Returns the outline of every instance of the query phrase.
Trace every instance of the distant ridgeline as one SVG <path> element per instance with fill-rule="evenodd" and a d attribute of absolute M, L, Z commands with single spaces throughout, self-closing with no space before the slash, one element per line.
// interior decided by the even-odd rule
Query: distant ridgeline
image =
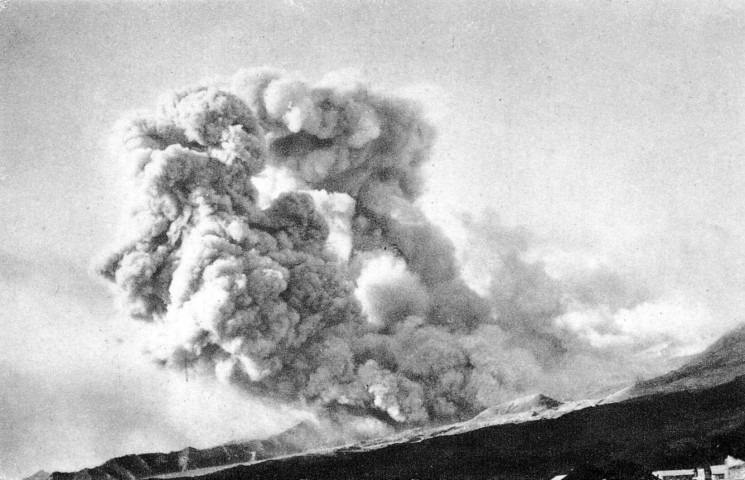
<path fill-rule="evenodd" d="M 260 460 L 305 451 L 312 440 L 316 440 L 320 437 L 314 427 L 307 423 L 301 423 L 293 428 L 267 439 L 233 443 L 207 449 L 186 448 L 168 453 L 157 453 L 135 454 L 114 458 L 99 466 L 69 473 L 54 472 L 56 473 L 39 472 L 24 480 L 132 480 L 179 472 Z"/>
<path fill-rule="evenodd" d="M 738 376 L 745 375 L 745 324 L 725 335 L 713 344 L 704 352 L 687 363 L 683 367 L 653 379 L 639 383 L 629 392 L 633 396 L 639 396 L 683 390 L 692 390 L 715 386 L 732 380 Z"/>
<path fill-rule="evenodd" d="M 472 420 L 430 429 L 422 428 L 401 432 L 392 437 L 336 449 L 328 448 L 322 452 L 307 452 L 307 446 L 319 447 L 319 431 L 306 422 L 270 439 L 232 444 L 205 450 L 187 449 L 166 454 L 131 455 L 114 459 L 98 467 L 72 473 L 36 474 L 32 480 L 133 480 L 167 474 L 172 478 L 198 478 L 203 480 L 382 479 L 543 479 L 574 471 L 581 465 L 607 466 L 619 462 L 632 462 L 648 469 L 663 470 L 722 464 L 727 457 L 745 459 L 745 326 L 725 336 L 682 368 L 604 399 L 562 403 L 541 395 L 525 397 L 488 409 Z"/>
<path fill-rule="evenodd" d="M 722 464 L 727 456 L 744 458 L 745 451 L 745 377 L 739 377 L 729 383 L 694 392 L 685 391 L 655 395 L 571 411 L 557 418 L 488 426 L 460 433 L 447 432 L 427 438 L 415 437 L 369 448 L 347 448 L 328 453 L 298 455 L 224 469 L 197 477 L 203 480 L 230 480 L 259 479 L 263 480 L 338 479 L 482 479 L 549 479 L 588 463 L 602 467 L 620 461 L 633 462 L 651 470 L 674 469 L 682 466 Z"/>

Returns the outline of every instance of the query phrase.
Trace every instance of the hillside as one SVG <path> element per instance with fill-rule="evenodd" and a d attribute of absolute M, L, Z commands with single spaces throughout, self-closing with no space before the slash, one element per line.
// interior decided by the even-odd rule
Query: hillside
<path fill-rule="evenodd" d="M 178 472 L 186 469 L 190 470 L 229 465 L 297 453 L 306 450 L 308 445 L 319 441 L 320 434 L 312 424 L 303 422 L 288 430 L 267 439 L 233 443 L 206 449 L 187 448 L 167 453 L 157 453 L 135 454 L 114 458 L 99 466 L 69 473 L 57 472 L 51 474 L 41 471 L 24 480 L 104 480 L 131 480 Z"/>
<path fill-rule="evenodd" d="M 393 437 L 320 454 L 299 455 L 216 471 L 199 477 L 205 480 L 263 479 L 450 478 L 454 479 L 529 478 L 549 478 L 584 463 L 607 464 L 615 460 L 632 461 L 656 469 L 666 469 L 694 463 L 721 463 L 728 456 L 745 457 L 745 357 L 745 325 L 726 335 L 679 369 L 603 399 L 563 403 L 538 394 L 521 398 L 487 409 L 470 421 L 433 429 L 417 429 L 401 433 Z"/>
<path fill-rule="evenodd" d="M 535 394 L 503 403 L 494 407 L 487 408 L 475 417 L 474 420 L 485 420 L 500 416 L 524 413 L 536 414 L 551 409 L 555 409 L 561 406 L 563 403 L 542 394 Z"/>
<path fill-rule="evenodd" d="M 745 325 L 724 336 L 704 352 L 679 369 L 605 398 L 562 403 L 540 394 L 519 398 L 489 408 L 470 420 L 452 425 L 403 431 L 388 437 L 339 448 L 323 447 L 319 432 L 311 424 L 303 423 L 288 431 L 266 440 L 236 443 L 205 450 L 187 449 L 175 452 L 124 456 L 113 459 L 100 466 L 74 473 L 54 473 L 34 480 L 128 480 L 156 477 L 226 480 L 257 478 L 265 479 L 408 478 L 547 478 L 584 462 L 606 464 L 612 460 L 633 461 L 658 470 L 695 462 L 718 463 L 729 455 L 742 458 L 745 454 L 745 343 Z M 306 453 L 310 444 L 316 449 L 316 453 Z"/>
<path fill-rule="evenodd" d="M 685 390 L 694 390 L 711 387 L 728 382 L 741 375 L 745 375 L 745 323 L 736 329 L 726 334 L 699 355 L 695 357 L 678 369 L 650 380 L 638 383 L 628 393 L 629 397 L 634 397 Z"/>
<path fill-rule="evenodd" d="M 519 479 L 550 478 L 554 475 L 568 472 L 572 467 L 588 462 L 601 465 L 617 460 L 632 461 L 654 469 L 666 469 L 694 463 L 721 463 L 729 455 L 741 458 L 745 453 L 745 378 L 739 377 L 726 384 L 693 392 L 685 391 L 656 395 L 569 412 L 557 418 L 490 426 L 464 431 L 444 431 L 434 436 L 337 449 L 326 453 L 299 455 L 229 468 L 198 477 L 203 480 L 274 479 L 397 479 L 428 478 L 455 479 Z"/>

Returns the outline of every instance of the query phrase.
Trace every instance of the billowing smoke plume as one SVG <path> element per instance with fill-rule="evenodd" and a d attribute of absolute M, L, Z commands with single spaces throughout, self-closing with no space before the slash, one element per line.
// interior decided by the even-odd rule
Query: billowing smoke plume
<path fill-rule="evenodd" d="M 497 214 L 492 211 L 480 216 L 468 215 L 461 219 L 465 238 L 459 240 L 468 247 L 458 249 L 464 278 L 488 303 L 494 318 L 493 324 L 484 324 L 461 341 L 475 367 L 472 379 L 478 403 L 491 404 L 527 392 L 543 392 L 553 396 L 574 398 L 612 392 L 642 378 L 649 378 L 679 366 L 685 357 L 702 349 L 701 334 L 712 322 L 711 315 L 702 305 L 683 297 L 666 285 L 666 292 L 660 291 L 658 278 L 645 279 L 644 275 L 624 265 L 614 264 L 610 259 L 561 246 L 552 239 L 542 241 L 524 228 L 509 228 L 499 223 Z"/>
<path fill-rule="evenodd" d="M 157 324 L 160 332 L 150 351 L 164 365 L 212 374 L 256 394 L 359 412 L 378 412 L 380 417 L 397 422 L 421 422 L 473 413 L 473 397 L 469 382 L 473 368 L 457 338 L 489 319 L 489 310 L 460 279 L 452 246 L 413 204 L 423 183 L 418 169 L 428 157 L 435 133 L 413 102 L 376 93 L 361 82 L 341 74 L 330 74 L 314 85 L 270 69 L 239 72 L 229 87 L 203 86 L 178 91 L 162 99 L 156 111 L 137 114 L 122 124 L 123 154 L 133 173 L 134 201 L 129 238 L 104 262 L 100 272 L 117 285 L 130 316 Z"/>
<path fill-rule="evenodd" d="M 151 355 L 166 366 L 212 375 L 258 396 L 301 402 L 344 414 L 374 415 L 392 423 L 419 423 L 465 417 L 488 403 L 547 384 L 552 366 L 588 360 L 571 352 L 584 351 L 587 343 L 566 328 L 569 303 L 578 298 L 593 306 L 606 300 L 589 298 L 598 292 L 551 278 L 542 264 L 526 262 L 522 236 L 511 231 L 487 232 L 479 237 L 494 242 L 488 284 L 479 295 L 464 281 L 453 244 L 414 205 L 423 185 L 420 169 L 429 157 L 436 134 L 416 103 L 372 90 L 351 76 L 333 72 L 314 84 L 272 69 L 244 70 L 224 85 L 205 85 L 178 91 L 163 98 L 155 111 L 136 114 L 121 124 L 122 156 L 130 168 L 134 193 L 127 239 L 109 255 L 99 271 L 117 286 L 129 315 L 156 325 L 160 335 L 152 339 Z"/>

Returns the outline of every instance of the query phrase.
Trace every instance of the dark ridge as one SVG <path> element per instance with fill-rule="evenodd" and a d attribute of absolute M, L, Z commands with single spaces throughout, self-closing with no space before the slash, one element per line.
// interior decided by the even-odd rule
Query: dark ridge
<path fill-rule="evenodd" d="M 308 445 L 316 445 L 322 441 L 319 431 L 311 424 L 303 422 L 287 431 L 267 439 L 232 443 L 212 448 L 200 450 L 189 447 L 184 449 L 167 453 L 152 453 L 136 455 L 128 455 L 112 459 L 99 466 L 75 472 L 55 472 L 42 478 L 36 476 L 46 472 L 40 472 L 24 480 L 134 480 L 184 471 L 228 465 L 266 459 L 278 456 L 298 453 L 307 449 Z"/>
<path fill-rule="evenodd" d="M 651 469 L 671 469 L 694 464 L 720 464 L 729 455 L 742 455 L 745 449 L 745 375 L 726 384 L 694 392 L 686 391 L 649 396 L 572 412 L 560 417 L 516 424 L 496 425 L 462 433 L 392 443 L 375 449 L 355 448 L 338 449 L 329 453 L 300 455 L 230 468 L 197 477 L 201 480 L 384 479 L 540 479 L 568 473 L 581 464 L 607 465 L 613 462 L 633 462 Z"/>
<path fill-rule="evenodd" d="M 728 382 L 738 376 L 745 375 L 745 323 L 734 330 L 726 334 L 699 355 L 678 369 L 650 380 L 639 382 L 630 392 L 630 396 L 640 396 L 682 390 L 694 390 L 702 388 L 708 388 L 718 384 Z"/>
<path fill-rule="evenodd" d="M 217 468 L 255 460 L 259 463 L 183 475 L 206 480 L 269 479 L 411 479 L 415 478 L 470 479 L 511 479 L 550 478 L 586 464 L 601 466 L 614 462 L 631 462 L 655 469 L 673 469 L 695 464 L 718 464 L 730 455 L 737 458 L 745 457 L 745 332 L 744 326 L 726 335 L 703 353 L 680 369 L 636 386 L 635 396 L 623 402 L 605 404 L 568 413 L 560 417 L 515 424 L 494 425 L 458 434 L 456 426 L 433 437 L 426 435 L 408 435 L 407 440 L 381 441 L 333 450 L 329 453 L 297 455 L 310 447 L 324 446 L 320 434 L 312 424 L 302 423 L 286 432 L 262 441 L 237 442 L 207 450 L 186 449 L 175 452 L 125 456 L 113 459 L 100 466 L 73 473 L 37 473 L 28 480 L 136 480 L 170 473 L 175 479 L 183 469 Z M 559 402 L 538 395 L 532 402 L 550 408 Z"/>

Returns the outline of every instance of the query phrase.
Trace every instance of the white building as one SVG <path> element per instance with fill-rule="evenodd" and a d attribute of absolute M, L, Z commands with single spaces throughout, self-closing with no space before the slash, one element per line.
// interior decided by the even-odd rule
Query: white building
<path fill-rule="evenodd" d="M 693 480 L 695 475 L 694 469 L 681 469 L 679 470 L 674 470 L 656 471 L 652 473 L 661 480 Z"/>
<path fill-rule="evenodd" d="M 735 480 L 745 480 L 745 477 L 733 477 L 730 471 L 732 469 L 727 465 L 712 465 L 710 468 L 710 476 L 707 476 L 706 469 L 701 467 L 697 468 L 674 470 L 656 471 L 652 473 L 661 480 Z M 745 467 L 742 472 L 745 474 Z"/>
<path fill-rule="evenodd" d="M 727 475 L 726 480 L 745 480 L 745 462 L 741 460 L 736 459 L 732 457 L 728 457 L 726 460 L 727 471 Z"/>

